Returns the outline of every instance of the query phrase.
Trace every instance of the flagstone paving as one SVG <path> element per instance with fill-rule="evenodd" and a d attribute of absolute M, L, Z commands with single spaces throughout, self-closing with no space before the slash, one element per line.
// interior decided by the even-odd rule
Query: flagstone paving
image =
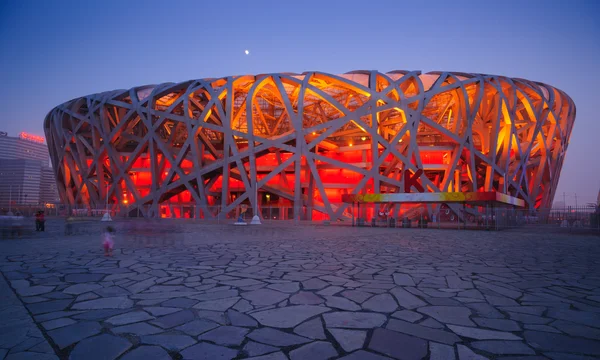
<path fill-rule="evenodd" d="M 192 224 L 140 235 L 117 224 L 116 255 L 104 258 L 98 236 L 86 235 L 71 237 L 50 236 L 42 239 L 0 241 L 0 359 L 310 359 L 573 359 L 600 358 L 600 238 L 592 236 L 503 232 L 442 231 L 430 229 L 392 229 L 274 224 L 241 228 L 225 225 Z"/>

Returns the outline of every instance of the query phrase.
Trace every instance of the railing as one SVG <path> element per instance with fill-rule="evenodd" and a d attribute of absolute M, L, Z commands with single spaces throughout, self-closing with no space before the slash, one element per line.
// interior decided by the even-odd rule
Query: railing
<path fill-rule="evenodd" d="M 565 231 L 592 230 L 600 231 L 600 208 L 584 207 L 572 207 L 561 209 L 539 209 L 535 210 L 504 208 L 496 208 L 448 207 L 432 206 L 433 211 L 428 212 L 426 206 L 415 204 L 361 204 L 360 208 L 346 204 L 332 204 L 333 209 L 346 206 L 341 216 L 332 219 L 321 207 L 313 208 L 304 206 L 298 209 L 292 206 L 260 206 L 257 212 L 262 221 L 294 221 L 361 226 L 392 227 L 474 229 L 486 229 L 495 230 L 525 228 L 530 229 L 553 229 Z M 239 206 L 224 214 L 219 205 L 203 208 L 192 205 L 171 204 L 167 206 L 161 205 L 158 210 L 161 218 L 179 218 L 192 220 L 221 222 L 234 221 L 241 216 L 243 221 L 249 222 L 254 215 L 253 207 L 249 206 Z M 16 206 L 11 209 L 13 214 L 20 214 L 27 218 L 34 217 L 38 210 L 43 210 L 47 218 L 57 217 L 94 218 L 100 219 L 107 211 L 105 207 L 92 208 L 88 207 L 75 208 L 64 205 L 58 205 L 50 208 L 39 206 Z M 110 205 L 108 211 L 113 219 L 141 218 L 150 207 L 139 208 L 122 205 Z M 7 215 L 5 209 L 0 215 Z"/>

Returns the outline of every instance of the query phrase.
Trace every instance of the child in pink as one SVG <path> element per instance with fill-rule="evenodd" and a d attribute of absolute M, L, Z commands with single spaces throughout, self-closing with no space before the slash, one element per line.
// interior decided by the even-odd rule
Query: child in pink
<path fill-rule="evenodd" d="M 103 247 L 105 252 L 105 256 L 112 256 L 113 252 L 114 242 L 112 233 L 116 232 L 115 231 L 112 227 L 108 226 L 104 232 L 102 236 L 103 240 Z"/>

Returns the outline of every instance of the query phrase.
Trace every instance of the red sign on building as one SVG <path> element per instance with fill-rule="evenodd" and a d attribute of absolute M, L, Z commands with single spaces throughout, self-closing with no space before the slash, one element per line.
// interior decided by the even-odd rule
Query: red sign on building
<path fill-rule="evenodd" d="M 25 132 L 21 132 L 19 135 L 19 136 L 21 139 L 35 142 L 40 143 L 44 143 L 44 137 L 31 134 Z"/>

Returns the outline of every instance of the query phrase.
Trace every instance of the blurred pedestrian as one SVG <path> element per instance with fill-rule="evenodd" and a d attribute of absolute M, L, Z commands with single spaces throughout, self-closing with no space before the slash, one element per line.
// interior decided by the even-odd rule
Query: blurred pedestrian
<path fill-rule="evenodd" d="M 38 212 L 39 215 L 36 215 L 36 224 L 40 223 L 39 224 L 39 231 L 45 232 L 45 219 L 43 210 Z"/>
<path fill-rule="evenodd" d="M 41 227 L 41 211 L 37 211 L 35 215 L 35 225 L 36 231 L 40 231 Z"/>
<path fill-rule="evenodd" d="M 72 235 L 73 231 L 73 217 L 69 216 L 66 220 L 65 227 L 65 235 Z"/>
<path fill-rule="evenodd" d="M 17 212 L 13 218 L 12 231 L 12 236 L 20 237 L 22 232 L 24 218 L 20 212 Z"/>
<path fill-rule="evenodd" d="M 105 252 L 105 256 L 111 256 L 113 255 L 113 251 L 114 243 L 113 234 L 115 231 L 115 229 L 108 225 L 102 235 L 103 247 Z"/>

